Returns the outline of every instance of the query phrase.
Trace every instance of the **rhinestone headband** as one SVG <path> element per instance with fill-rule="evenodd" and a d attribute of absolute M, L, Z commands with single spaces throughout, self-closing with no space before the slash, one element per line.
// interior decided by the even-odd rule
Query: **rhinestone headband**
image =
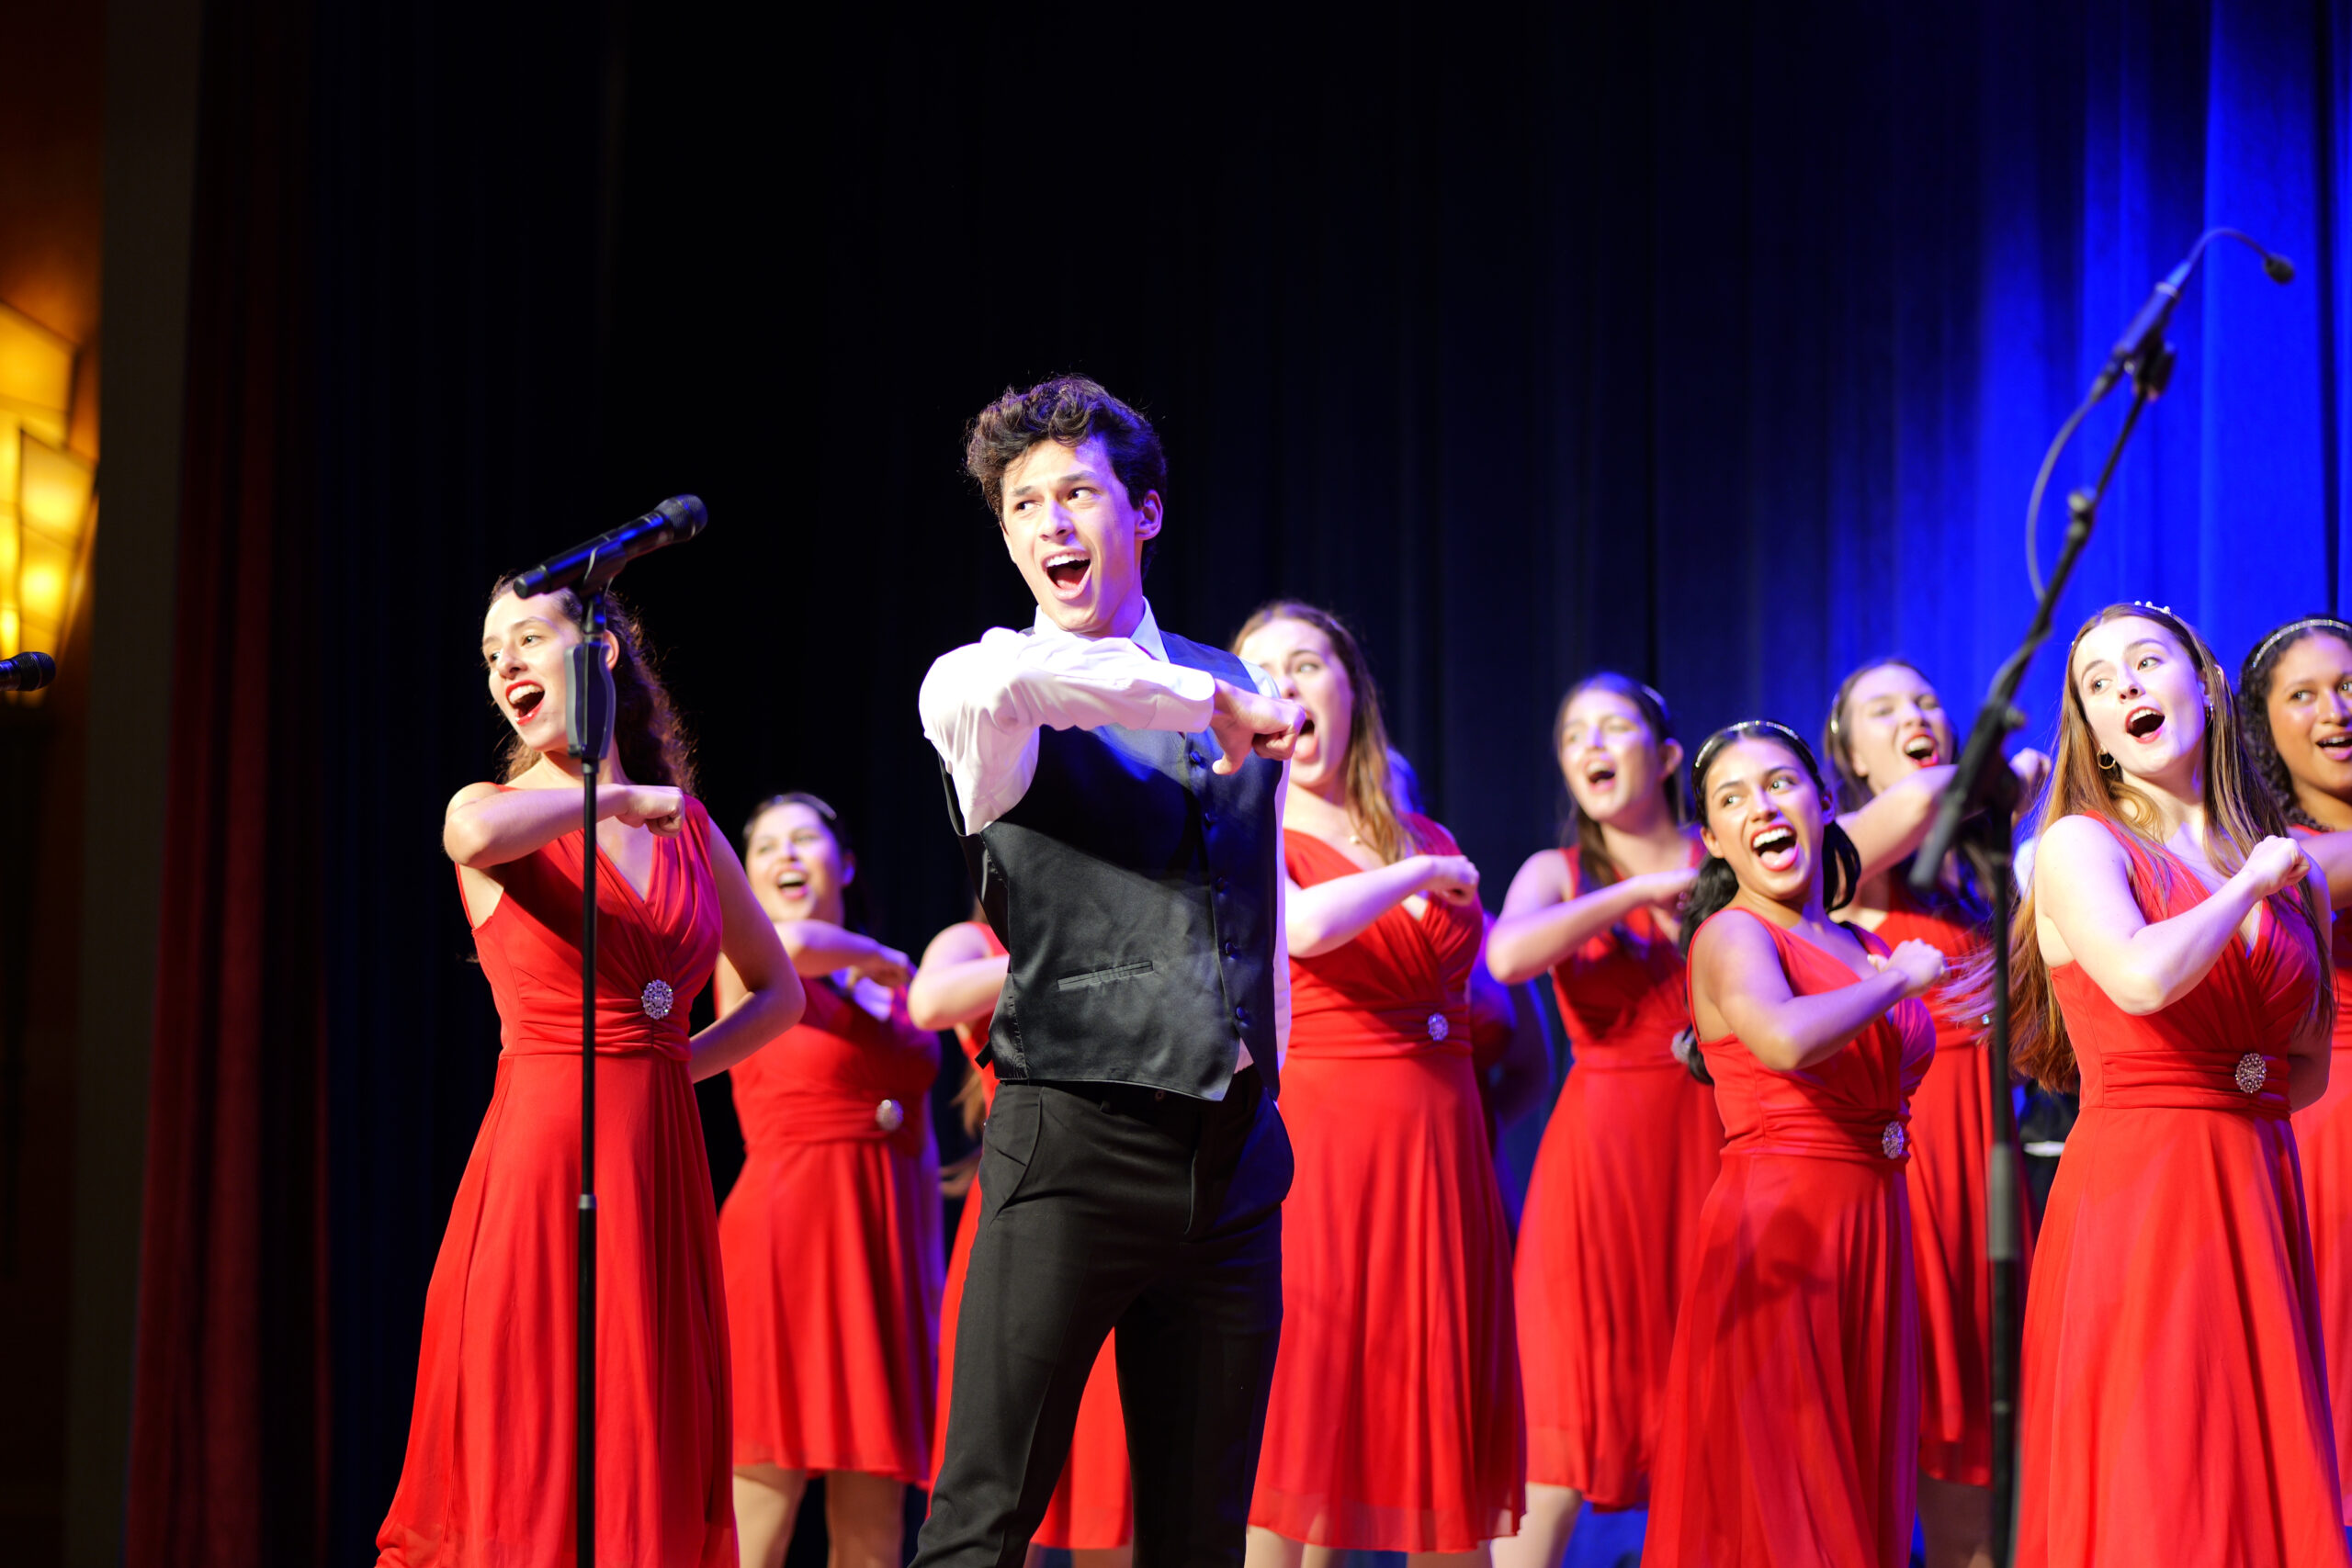
<path fill-rule="evenodd" d="M 2258 663 L 2270 649 L 2283 640 L 2295 638 L 2304 632 L 2323 628 L 2337 635 L 2348 644 L 2352 644 L 2352 625 L 2332 616 L 2312 616 L 2288 624 L 2273 631 L 2256 649 L 2248 661 L 2249 666 Z"/>
<path fill-rule="evenodd" d="M 1818 784 L 1818 769 L 1809 744 L 1794 730 L 1783 723 L 1767 717 L 1740 721 L 1719 731 L 1693 761 L 1691 775 L 1691 793 L 1696 797 L 1705 766 L 1723 747 L 1754 730 L 1768 730 L 1785 739 Z"/>

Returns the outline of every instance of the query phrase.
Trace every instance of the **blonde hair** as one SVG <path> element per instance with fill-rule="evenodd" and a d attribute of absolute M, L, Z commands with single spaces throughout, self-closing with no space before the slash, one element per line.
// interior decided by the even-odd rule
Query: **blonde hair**
<path fill-rule="evenodd" d="M 2153 829 L 2162 821 L 2156 804 L 2100 751 L 2074 678 L 2072 660 L 2083 637 L 2098 626 L 2123 618 L 2143 618 L 2164 627 L 2196 663 L 2209 714 L 2203 743 L 2203 803 L 2207 818 L 2206 852 L 2214 869 L 2227 876 L 2242 869 L 2248 851 L 2263 838 L 2289 833 L 2285 814 L 2248 762 L 2228 678 L 2204 641 L 2188 624 L 2163 608 L 2143 604 L 2110 604 L 2081 625 L 2068 647 L 2058 740 L 2037 832 L 2071 815 L 2097 816 L 2148 847 L 2163 888 L 2171 874 Z M 2011 932 L 2009 1013 L 2012 1063 L 2050 1089 L 2069 1090 L 2079 1081 L 2079 1068 L 2038 939 L 2035 890 L 2024 888 Z M 2306 1018 L 2332 1017 L 2335 1006 L 2328 911 L 2305 881 L 2294 901 L 2314 938 L 2320 978 Z M 1989 1002 L 1990 953 L 1978 959 L 1957 988 Z"/>

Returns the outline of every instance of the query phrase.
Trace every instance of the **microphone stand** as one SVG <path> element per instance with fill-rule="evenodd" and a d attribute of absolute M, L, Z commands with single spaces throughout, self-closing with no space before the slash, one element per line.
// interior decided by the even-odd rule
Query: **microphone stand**
<path fill-rule="evenodd" d="M 1948 853 L 1960 847 L 1978 869 L 1991 897 L 1992 1007 L 1986 1051 L 1992 1128 L 1987 1170 L 1986 1256 L 1991 1267 L 1990 1359 L 1994 1562 L 2005 1568 L 2014 1554 L 2017 1455 L 2017 1393 L 2019 1348 L 2020 1185 L 2010 1078 L 2009 945 L 2017 897 L 2012 870 L 2012 829 L 2018 785 L 2003 752 L 2003 741 L 2024 722 L 2013 701 L 2032 656 L 2050 635 L 2056 605 L 2091 536 L 2097 514 L 2126 445 L 2147 404 L 2163 392 L 2176 362 L 2173 347 L 2162 340 L 2135 364 L 2133 397 L 2093 490 L 2068 495 L 2069 524 L 2063 547 L 2021 644 L 1997 671 L 1931 828 L 1914 859 L 1910 886 L 1923 893 L 1932 890 Z M 2061 444 L 2105 390 L 2098 388 L 2059 434 Z"/>
<path fill-rule="evenodd" d="M 580 1164 L 581 1189 L 578 1200 L 576 1363 L 576 1559 L 579 1568 L 593 1568 L 595 1548 L 595 1454 L 596 1201 L 594 1178 L 595 994 L 599 871 L 597 838 L 599 773 L 612 741 L 616 699 L 612 674 L 605 657 L 605 589 L 624 561 L 616 559 L 608 570 L 592 574 L 577 590 L 584 607 L 582 640 L 570 650 L 567 750 L 581 765 L 582 857 L 581 974 L 582 1009 Z"/>

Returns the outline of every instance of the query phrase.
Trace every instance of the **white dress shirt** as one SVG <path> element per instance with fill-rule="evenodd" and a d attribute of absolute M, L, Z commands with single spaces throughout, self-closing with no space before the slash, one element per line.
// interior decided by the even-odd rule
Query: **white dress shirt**
<path fill-rule="evenodd" d="M 968 833 L 977 833 L 1009 812 L 1026 793 L 1036 773 L 1039 728 L 1118 728 L 1192 733 L 1208 730 L 1217 679 L 1209 672 L 1170 663 L 1155 617 L 1148 601 L 1136 627 L 1129 637 L 1088 638 L 1058 627 L 1040 610 L 1028 632 L 993 627 L 978 642 L 954 649 L 934 661 L 920 690 L 919 708 L 925 735 L 946 763 Z M 1277 878 L 1277 907 L 1272 915 L 1277 1053 L 1286 1053 L 1292 1005 L 1282 877 Z M 1280 849 L 1287 768 L 1276 792 L 1276 853 Z M 1259 691 L 1279 697 L 1269 677 L 1251 669 Z"/>

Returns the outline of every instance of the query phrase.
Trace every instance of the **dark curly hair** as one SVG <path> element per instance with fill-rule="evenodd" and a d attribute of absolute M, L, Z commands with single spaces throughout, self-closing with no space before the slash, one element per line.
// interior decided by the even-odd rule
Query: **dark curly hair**
<path fill-rule="evenodd" d="M 1024 390 L 1010 389 L 974 417 L 967 432 L 965 468 L 978 484 L 991 515 L 1002 523 L 1003 477 L 1008 468 L 1041 442 L 1051 441 L 1073 448 L 1091 437 L 1101 437 L 1130 503 L 1138 506 L 1148 492 L 1166 493 L 1166 463 L 1159 439 L 1147 417 L 1089 378 L 1068 376 L 1044 381 Z M 1157 543 L 1157 538 L 1143 543 L 1138 568 L 1148 573 Z"/>
<path fill-rule="evenodd" d="M 614 747 L 624 773 L 631 783 L 673 786 L 691 795 L 697 792 L 692 741 L 661 677 L 658 659 L 629 604 L 609 590 L 605 599 L 606 626 L 619 647 L 613 671 L 616 698 Z M 505 781 L 520 776 L 539 760 L 539 752 L 510 728 L 501 753 Z M 564 589 L 554 595 L 565 618 L 576 628 L 585 630 L 586 606 L 578 594 Z M 514 576 L 501 577 L 489 594 L 492 604 L 512 589 Z"/>
<path fill-rule="evenodd" d="M 2330 636 L 2352 649 L 2352 625 L 2331 616 L 2311 616 L 2286 623 L 2265 635 L 2249 652 L 2239 671 L 2238 691 L 2243 739 L 2253 771 L 2266 784 L 2289 822 L 2317 831 L 2323 828 L 2303 807 L 2291 773 L 2278 753 L 2269 720 L 2267 705 L 2278 664 L 2289 650 L 2312 636 Z"/>

